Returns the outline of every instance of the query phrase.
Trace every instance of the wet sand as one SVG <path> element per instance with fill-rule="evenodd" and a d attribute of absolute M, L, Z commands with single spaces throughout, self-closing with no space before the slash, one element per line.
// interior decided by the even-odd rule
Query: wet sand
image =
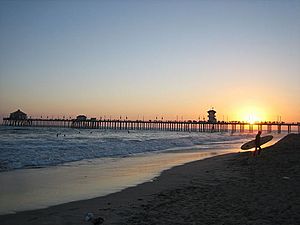
<path fill-rule="evenodd" d="M 188 151 L 175 153 L 164 152 L 152 154 L 144 154 L 121 158 L 104 158 L 89 160 L 84 160 L 51 167 L 26 169 L 9 171 L 0 173 L 0 215 L 24 211 L 39 209 L 70 202 L 94 198 L 117 192 L 129 187 L 135 186 L 153 179 L 158 176 L 163 171 L 171 168 L 175 166 L 221 154 L 237 152 L 237 149 L 229 149 L 215 151 L 213 150 L 192 152 Z"/>
<path fill-rule="evenodd" d="M 120 192 L 93 199 L 68 203 L 44 209 L 22 212 L 15 214 L 0 216 L 0 224 L 40 224 L 91 224 L 84 221 L 84 215 L 87 211 L 104 218 L 104 224 L 300 224 L 300 134 L 290 134 L 274 145 L 263 150 L 260 156 L 253 158 L 250 152 L 233 153 L 193 162 L 164 171 L 159 177 L 152 182 L 144 183 L 135 187 L 128 188 Z"/>

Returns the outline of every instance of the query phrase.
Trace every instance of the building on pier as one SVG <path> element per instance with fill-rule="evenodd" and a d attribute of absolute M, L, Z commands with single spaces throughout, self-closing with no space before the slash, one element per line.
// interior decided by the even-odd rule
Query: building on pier
<path fill-rule="evenodd" d="M 211 123 L 216 123 L 217 121 L 215 113 L 216 115 L 216 111 L 212 108 L 211 110 L 207 111 L 208 115 L 208 122 Z"/>
<path fill-rule="evenodd" d="M 88 118 L 84 115 L 78 115 L 76 118 L 77 121 L 86 121 L 87 119 Z"/>
<path fill-rule="evenodd" d="M 8 118 L 11 120 L 26 120 L 27 118 L 27 114 L 23 112 L 19 109 L 18 110 L 12 113 L 10 113 L 10 117 Z"/>

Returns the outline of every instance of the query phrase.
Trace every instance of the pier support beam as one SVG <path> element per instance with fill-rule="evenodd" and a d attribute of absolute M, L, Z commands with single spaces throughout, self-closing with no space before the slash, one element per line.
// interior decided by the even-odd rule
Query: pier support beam
<path fill-rule="evenodd" d="M 281 132 L 281 125 L 278 125 L 277 128 L 277 133 L 280 134 Z"/>
<path fill-rule="evenodd" d="M 253 124 L 249 124 L 249 133 L 253 133 Z"/>
<path fill-rule="evenodd" d="M 291 125 L 288 125 L 288 133 L 291 133 Z"/>
<path fill-rule="evenodd" d="M 272 125 L 268 124 L 267 127 L 267 132 L 270 133 L 272 132 Z"/>
<path fill-rule="evenodd" d="M 236 131 L 236 124 L 232 124 L 231 131 L 231 133 L 235 133 Z"/>
<path fill-rule="evenodd" d="M 244 124 L 240 124 L 240 132 L 243 133 L 244 133 Z"/>

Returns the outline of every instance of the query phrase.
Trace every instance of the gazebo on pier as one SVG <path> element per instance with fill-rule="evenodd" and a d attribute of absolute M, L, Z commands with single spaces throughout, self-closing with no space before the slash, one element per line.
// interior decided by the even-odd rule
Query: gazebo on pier
<path fill-rule="evenodd" d="M 23 112 L 19 109 L 18 110 L 12 113 L 10 113 L 10 117 L 8 118 L 11 120 L 27 120 L 27 114 Z"/>

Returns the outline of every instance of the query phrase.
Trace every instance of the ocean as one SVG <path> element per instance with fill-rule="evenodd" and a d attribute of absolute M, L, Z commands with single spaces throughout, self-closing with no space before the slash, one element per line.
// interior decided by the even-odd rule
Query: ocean
<path fill-rule="evenodd" d="M 150 131 L 129 131 L 103 130 L 85 129 L 55 128 L 19 127 L 14 127 L 0 126 L 0 172 L 18 169 L 34 168 L 52 166 L 86 159 L 90 159 L 110 157 L 118 158 L 119 157 L 129 157 L 138 154 L 152 153 L 165 151 L 173 149 L 189 149 L 200 150 L 232 148 L 235 144 L 242 143 L 243 139 L 249 138 L 249 134 L 241 134 L 232 135 L 225 133 L 198 133 L 176 132 Z"/>
<path fill-rule="evenodd" d="M 0 214 L 14 213 L 19 211 L 43 208 L 68 202 L 87 199 L 105 195 L 119 191 L 125 188 L 155 179 L 164 170 L 193 161 L 222 154 L 240 151 L 241 144 L 253 138 L 256 134 L 200 133 L 152 131 L 136 131 L 83 129 L 59 128 L 17 127 L 0 126 Z M 273 141 L 281 137 L 277 136 Z"/>

